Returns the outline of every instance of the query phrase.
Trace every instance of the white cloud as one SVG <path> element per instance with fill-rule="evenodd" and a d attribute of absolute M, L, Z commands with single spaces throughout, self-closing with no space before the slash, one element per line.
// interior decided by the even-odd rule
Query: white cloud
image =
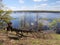
<path fill-rule="evenodd" d="M 36 10 L 45 10 L 48 4 L 42 4 L 38 5 L 35 5 L 33 9 Z"/>
<path fill-rule="evenodd" d="M 49 0 L 32 0 L 35 2 L 47 1 Z"/>
<path fill-rule="evenodd" d="M 46 4 L 41 4 L 32 6 L 30 7 L 22 5 L 23 6 L 17 7 L 13 6 L 9 6 L 7 7 L 13 10 L 56 10 L 60 11 L 60 5 L 51 4 L 51 5 L 44 3 Z"/>
<path fill-rule="evenodd" d="M 52 4 L 47 7 L 51 10 L 60 10 L 60 1 L 55 1 L 57 2 L 51 3 Z"/>
<path fill-rule="evenodd" d="M 60 4 L 60 1 L 57 1 L 55 2 Z"/>
<path fill-rule="evenodd" d="M 32 8 L 35 10 L 60 10 L 60 5 L 54 4 L 56 3 L 52 4 L 45 4 L 47 3 L 44 4 L 36 5 Z"/>
<path fill-rule="evenodd" d="M 48 4 L 40 4 L 40 6 L 46 6 Z"/>
<path fill-rule="evenodd" d="M 11 10 L 15 10 L 13 11 L 18 10 L 21 9 L 19 7 L 11 6 L 6 6 Z"/>
<path fill-rule="evenodd" d="M 30 8 L 26 6 L 17 7 L 13 6 L 8 6 L 8 8 L 15 11 L 18 10 L 30 10 Z"/>
<path fill-rule="evenodd" d="M 32 1 L 39 2 L 43 0 L 41 0 L 34 0 Z"/>
<path fill-rule="evenodd" d="M 47 0 L 42 0 L 45 1 L 49 1 Z"/>
<path fill-rule="evenodd" d="M 19 0 L 19 3 L 24 3 L 24 0 Z"/>
<path fill-rule="evenodd" d="M 60 1 L 56 1 L 56 2 L 51 3 L 51 5 L 60 5 Z"/>

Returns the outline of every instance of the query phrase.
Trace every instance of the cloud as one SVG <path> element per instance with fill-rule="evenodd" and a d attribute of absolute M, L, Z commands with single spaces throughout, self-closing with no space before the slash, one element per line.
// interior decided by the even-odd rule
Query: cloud
<path fill-rule="evenodd" d="M 18 10 L 30 10 L 30 8 L 26 6 L 17 7 L 13 6 L 7 6 L 8 8 L 15 11 Z"/>
<path fill-rule="evenodd" d="M 57 1 L 55 2 L 60 4 L 60 1 Z"/>
<path fill-rule="evenodd" d="M 40 5 L 36 5 L 32 8 L 34 9 L 39 10 L 45 10 L 48 4 L 41 4 Z"/>
<path fill-rule="evenodd" d="M 24 3 L 24 0 L 19 0 L 19 3 Z"/>
<path fill-rule="evenodd" d="M 53 3 L 51 4 L 44 3 L 44 4 L 35 5 L 33 8 L 33 9 L 38 10 L 58 10 L 59 12 L 60 8 L 60 4 L 59 6 L 60 2 L 59 4 L 54 3 L 53 5 Z"/>
<path fill-rule="evenodd" d="M 47 0 L 42 0 L 45 1 L 49 1 Z"/>
<path fill-rule="evenodd" d="M 53 3 L 49 4 L 45 3 L 44 4 L 34 5 L 30 7 L 25 5 L 23 5 L 19 7 L 12 6 L 8 6 L 10 9 L 15 10 L 56 10 L 60 11 L 60 5 L 57 5 L 55 1 L 54 5 Z"/>
<path fill-rule="evenodd" d="M 48 0 L 32 0 L 35 2 L 47 1 Z"/>
<path fill-rule="evenodd" d="M 21 9 L 19 7 L 11 6 L 7 6 L 8 8 L 8 10 L 15 10 L 13 11 L 18 10 Z"/>
<path fill-rule="evenodd" d="M 52 4 L 48 7 L 52 10 L 60 10 L 60 1 L 55 1 L 57 2 L 51 3 Z"/>
<path fill-rule="evenodd" d="M 36 6 L 30 7 L 26 6 L 18 7 L 9 7 L 10 9 L 15 10 L 59 10 L 60 12 L 60 6 L 57 6 L 53 5 L 55 6 L 45 5 L 47 4 L 43 5 L 44 4 Z"/>
<path fill-rule="evenodd" d="M 43 0 L 41 0 L 34 0 L 32 1 L 39 2 Z"/>
<path fill-rule="evenodd" d="M 60 1 L 55 1 L 57 2 L 50 3 L 53 5 L 60 5 Z"/>

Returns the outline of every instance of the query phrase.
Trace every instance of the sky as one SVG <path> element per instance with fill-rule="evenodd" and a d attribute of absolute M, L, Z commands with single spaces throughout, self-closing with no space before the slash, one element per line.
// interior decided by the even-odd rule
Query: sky
<path fill-rule="evenodd" d="M 3 0 L 2 3 L 3 1 L 4 5 L 10 9 L 15 10 L 59 10 L 60 12 L 60 0 Z"/>

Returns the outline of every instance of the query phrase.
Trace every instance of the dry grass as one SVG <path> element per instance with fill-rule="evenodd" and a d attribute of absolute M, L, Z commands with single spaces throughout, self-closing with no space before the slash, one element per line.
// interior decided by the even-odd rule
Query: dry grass
<path fill-rule="evenodd" d="M 35 33 L 29 34 L 31 33 L 27 34 L 24 34 L 28 36 L 29 37 L 23 37 L 18 39 L 20 40 L 9 39 L 6 33 L 5 32 L 7 31 L 2 30 L 4 31 L 0 31 L 0 45 L 60 45 L 60 35 L 58 34 L 53 34 L 41 33 L 37 32 L 39 33 Z M 13 33 L 14 33 L 14 32 L 13 31 Z"/>

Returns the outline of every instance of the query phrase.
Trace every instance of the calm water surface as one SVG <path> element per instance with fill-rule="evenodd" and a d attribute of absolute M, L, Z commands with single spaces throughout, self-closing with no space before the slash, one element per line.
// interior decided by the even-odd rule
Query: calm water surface
<path fill-rule="evenodd" d="M 38 16 L 38 20 L 40 20 L 42 22 L 44 22 L 45 25 L 49 23 L 49 21 L 52 21 L 50 20 L 47 21 L 45 20 L 42 21 L 42 20 L 39 19 L 43 18 L 52 19 L 56 18 L 60 18 L 60 13 L 37 13 L 39 14 L 35 13 L 28 13 L 30 12 L 26 13 L 19 13 L 21 12 L 14 13 L 14 12 L 10 15 L 14 18 L 17 18 L 13 20 L 11 20 L 13 24 L 14 29 L 15 28 L 19 28 L 21 24 L 21 20 L 23 22 L 25 19 L 25 22 L 31 24 L 32 25 L 36 22 L 37 18 L 37 14 Z"/>

